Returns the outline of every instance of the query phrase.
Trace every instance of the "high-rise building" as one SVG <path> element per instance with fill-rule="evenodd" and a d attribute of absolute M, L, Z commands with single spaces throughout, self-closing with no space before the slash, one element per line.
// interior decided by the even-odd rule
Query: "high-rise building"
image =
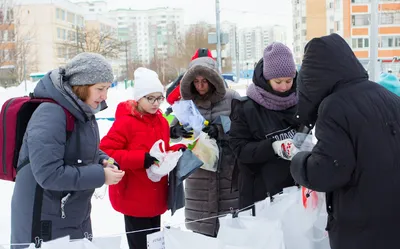
<path fill-rule="evenodd" d="M 243 28 L 239 30 L 239 53 L 241 68 L 245 70 L 249 69 L 253 69 L 255 64 L 262 58 L 264 49 L 270 42 L 270 27 L 266 26 L 267 27 L 251 27 Z"/>
<path fill-rule="evenodd" d="M 79 0 L 73 0 L 70 2 L 72 2 L 83 8 L 83 10 L 85 13 L 86 14 L 106 14 L 109 10 L 107 1 L 101 0 L 89 0 L 85 1 Z"/>
<path fill-rule="evenodd" d="M 15 79 L 15 64 L 15 49 L 16 45 L 15 40 L 15 26 L 13 9 L 10 1 L 4 0 L 0 2 L 0 84 L 5 85 L 12 84 Z"/>
<path fill-rule="evenodd" d="M 400 2 L 396 1 L 386 1 L 379 1 L 379 19 L 378 57 L 382 62 L 382 72 L 391 69 L 397 73 L 400 69 L 400 65 L 398 57 L 400 57 Z M 365 66 L 368 66 L 370 55 L 370 25 L 371 13 L 378 10 L 372 10 L 370 0 L 348 0 L 346 4 L 344 0 L 343 5 L 347 4 L 348 5 L 343 7 L 348 9 L 348 16 L 346 24 L 349 28 L 349 33 L 351 38 L 350 43 L 356 55 Z"/>
<path fill-rule="evenodd" d="M 167 58 L 168 54 L 173 54 L 178 48 L 178 44 L 181 42 L 184 35 L 184 13 L 182 9 L 162 8 L 158 8 L 154 9 L 145 10 L 119 9 L 110 11 L 109 16 L 117 20 L 118 28 L 118 35 L 119 39 L 127 41 L 127 51 L 121 53 L 121 55 L 125 60 L 128 53 L 128 59 L 134 61 L 147 64 L 155 57 Z"/>
<path fill-rule="evenodd" d="M 318 37 L 334 32 L 332 25 L 334 19 L 332 11 L 333 9 L 333 0 L 292 0 L 293 26 L 293 34 L 294 42 L 293 47 L 295 60 L 297 64 L 300 64 L 303 56 L 305 44 L 314 37 Z"/>
<path fill-rule="evenodd" d="M 275 25 L 271 27 L 270 32 L 270 42 L 280 42 L 286 45 L 288 45 L 287 42 L 287 29 L 285 26 Z"/>
<path fill-rule="evenodd" d="M 300 64 L 306 43 L 315 37 L 336 33 L 340 35 L 347 41 L 362 64 L 367 68 L 370 58 L 370 43 L 371 13 L 375 11 L 379 11 L 378 58 L 382 63 L 382 71 L 390 69 L 396 71 L 400 71 L 400 64 L 398 58 L 400 54 L 400 2 L 391 0 L 379 0 L 379 10 L 371 10 L 371 0 L 293 0 L 293 19 L 294 47 L 296 62 Z"/>

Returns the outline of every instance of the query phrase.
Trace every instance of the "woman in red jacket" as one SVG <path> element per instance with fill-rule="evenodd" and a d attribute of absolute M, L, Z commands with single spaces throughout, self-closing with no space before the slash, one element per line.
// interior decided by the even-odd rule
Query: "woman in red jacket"
<path fill-rule="evenodd" d="M 164 99 L 164 88 L 155 72 L 145 68 L 138 68 L 134 73 L 135 78 L 134 93 L 134 100 L 120 103 L 117 108 L 114 123 L 108 133 L 101 141 L 100 148 L 119 163 L 120 168 L 126 172 L 124 178 L 116 185 L 109 187 L 109 196 L 113 208 L 125 215 L 125 227 L 127 232 L 160 227 L 160 217 L 167 209 L 168 179 L 164 177 L 158 182 L 153 182 L 147 177 L 146 169 L 156 163 L 156 158 L 150 156 L 149 152 L 154 143 L 160 139 L 164 140 L 167 150 L 180 149 L 181 145 L 174 148 L 169 146 L 170 133 L 168 123 L 159 109 L 161 103 Z M 153 230 L 148 232 L 132 233 L 127 235 L 129 249 L 147 249 L 146 235 L 158 231 Z"/>

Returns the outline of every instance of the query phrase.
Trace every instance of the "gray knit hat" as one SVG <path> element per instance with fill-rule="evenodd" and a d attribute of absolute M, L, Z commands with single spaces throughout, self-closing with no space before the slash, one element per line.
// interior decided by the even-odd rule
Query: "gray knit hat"
<path fill-rule="evenodd" d="M 94 53 L 89 53 L 85 52 L 77 55 L 66 64 L 65 69 L 65 75 L 68 79 L 68 83 L 72 86 L 85 85 L 89 85 L 106 82 L 111 83 L 114 79 L 111 65 L 107 61 L 102 55 Z"/>

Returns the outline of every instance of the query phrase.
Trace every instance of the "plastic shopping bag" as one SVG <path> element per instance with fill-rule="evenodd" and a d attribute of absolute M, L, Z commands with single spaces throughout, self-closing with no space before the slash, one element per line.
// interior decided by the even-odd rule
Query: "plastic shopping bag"
<path fill-rule="evenodd" d="M 280 221 L 282 225 L 282 230 L 286 249 L 329 249 L 329 241 L 327 235 L 323 230 L 326 223 L 326 216 L 324 216 L 324 211 L 326 213 L 324 195 L 321 193 L 316 194 L 309 190 L 293 187 L 289 191 L 285 190 L 282 194 L 278 194 L 273 197 L 273 201 L 268 197 L 263 209 L 256 213 L 258 218 L 259 217 L 265 218 L 270 221 Z"/>
<path fill-rule="evenodd" d="M 192 100 L 182 100 L 174 103 L 172 106 L 173 111 L 175 116 L 179 121 L 182 125 L 183 127 L 189 131 L 193 130 L 194 134 L 194 138 L 195 138 L 199 135 L 203 128 L 206 122 L 204 118 L 200 113 Z"/>
<path fill-rule="evenodd" d="M 217 238 L 223 242 L 224 244 L 233 248 L 250 249 L 285 249 L 285 246 L 281 226 L 279 221 L 270 221 L 266 219 L 250 216 L 241 216 L 234 218 L 229 215 L 219 219 L 220 226 Z"/>
<path fill-rule="evenodd" d="M 182 155 L 182 151 L 178 151 L 174 152 L 165 150 L 165 142 L 161 139 L 155 142 L 150 151 L 150 155 L 154 157 L 158 160 L 158 165 L 152 165 L 150 168 L 146 169 L 147 174 L 150 180 L 157 182 L 161 180 L 161 178 L 165 176 L 176 167 L 177 163 Z"/>
<path fill-rule="evenodd" d="M 215 238 L 209 237 L 196 233 L 184 231 L 174 228 L 164 229 L 164 235 L 165 249 L 189 249 L 187 248 L 194 249 L 224 249 L 223 245 L 219 239 Z"/>
<path fill-rule="evenodd" d="M 310 222 L 312 222 L 311 228 L 306 232 L 306 236 L 310 239 L 314 247 L 312 248 L 325 249 L 330 249 L 328 233 L 325 229 L 328 217 L 326 209 L 326 200 L 325 193 L 318 192 L 310 190 L 302 186 L 301 193 L 303 206 L 306 212 L 309 217 Z"/>
<path fill-rule="evenodd" d="M 315 138 L 312 134 L 302 133 L 299 132 L 295 134 L 293 138 L 293 142 L 296 148 L 300 151 L 312 151 L 316 143 Z"/>
<path fill-rule="evenodd" d="M 219 158 L 219 149 L 216 140 L 209 137 L 207 133 L 203 132 L 201 132 L 192 150 L 193 154 L 194 154 L 204 163 L 201 167 L 202 169 L 214 172 L 218 171 L 217 170 L 217 162 Z"/>

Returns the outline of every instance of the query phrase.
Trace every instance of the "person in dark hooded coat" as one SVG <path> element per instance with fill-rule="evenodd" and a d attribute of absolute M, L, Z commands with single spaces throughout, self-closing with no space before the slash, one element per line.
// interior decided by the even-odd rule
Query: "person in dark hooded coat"
<path fill-rule="evenodd" d="M 306 45 L 304 57 L 297 83 L 299 99 L 297 116 L 301 123 L 311 127 L 315 124 L 317 143 L 311 152 L 299 152 L 292 159 L 291 172 L 297 183 L 315 191 L 326 192 L 327 202 L 328 220 L 326 229 L 329 233 L 331 249 L 354 249 L 399 248 L 400 242 L 397 229 L 400 219 L 400 107 L 400 98 L 375 82 L 369 81 L 367 73 L 345 40 L 335 33 L 331 35 L 313 39 Z"/>
<path fill-rule="evenodd" d="M 216 163 L 217 172 L 210 171 L 200 168 L 198 169 L 186 179 L 185 186 L 186 203 L 185 206 L 185 214 L 186 228 L 197 233 L 213 237 L 217 236 L 219 228 L 219 221 L 215 216 L 226 214 L 238 208 L 238 192 L 231 191 L 231 178 L 234 165 L 234 155 L 228 144 L 228 132 L 219 121 L 223 118 L 228 118 L 231 111 L 231 104 L 233 99 L 241 98 L 239 94 L 233 90 L 225 87 L 224 81 L 218 70 L 216 62 L 212 58 L 206 57 L 201 57 L 192 61 L 181 82 L 181 95 L 183 100 L 192 100 L 201 114 L 210 124 L 202 130 L 211 138 L 216 140 L 219 148 L 219 158 Z M 171 139 L 180 139 L 188 134 L 176 118 L 171 124 Z"/>

